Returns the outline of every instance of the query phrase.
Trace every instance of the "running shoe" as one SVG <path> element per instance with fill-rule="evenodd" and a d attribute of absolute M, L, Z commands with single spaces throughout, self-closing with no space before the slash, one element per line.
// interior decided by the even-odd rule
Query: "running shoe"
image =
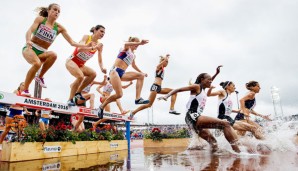
<path fill-rule="evenodd" d="M 79 92 L 75 94 L 75 98 L 85 101 L 86 99 L 82 96 L 83 95 Z"/>
<path fill-rule="evenodd" d="M 41 87 L 46 88 L 47 88 L 47 87 L 44 82 L 44 79 L 37 76 L 34 78 L 36 82 L 38 82 Z"/>
<path fill-rule="evenodd" d="M 75 101 L 74 103 L 73 99 L 69 100 L 67 102 L 68 107 L 69 106 L 76 106 Z"/>
<path fill-rule="evenodd" d="M 172 114 L 176 115 L 180 115 L 180 113 L 178 113 L 178 112 L 174 110 L 170 110 L 169 113 Z"/>
<path fill-rule="evenodd" d="M 149 100 L 145 100 L 142 98 L 137 99 L 139 100 L 135 100 L 135 104 L 148 104 L 149 102 Z"/>
<path fill-rule="evenodd" d="M 31 95 L 28 90 L 24 90 L 21 94 L 23 96 L 31 97 Z"/>
<path fill-rule="evenodd" d="M 128 118 L 128 119 L 133 120 L 134 115 L 131 110 L 129 117 Z"/>

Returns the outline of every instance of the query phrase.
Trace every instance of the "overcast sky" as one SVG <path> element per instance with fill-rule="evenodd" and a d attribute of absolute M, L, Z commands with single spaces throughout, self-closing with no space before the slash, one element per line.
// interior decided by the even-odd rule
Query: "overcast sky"
<path fill-rule="evenodd" d="M 219 82 L 229 80 L 233 81 L 236 85 L 240 99 L 246 92 L 245 83 L 251 80 L 259 81 L 262 89 L 256 97 L 257 101 L 256 111 L 262 114 L 274 114 L 274 109 L 272 104 L 270 88 L 274 86 L 279 88 L 284 115 L 290 115 L 298 113 L 298 83 L 297 79 L 298 67 L 297 57 L 298 51 L 297 44 L 298 36 L 297 32 L 298 0 L 232 0 L 228 1 L 220 0 L 173 0 L 169 1 L 161 0 L 142 1 L 136 0 L 119 1 L 115 0 L 98 0 L 50 1 L 46 0 L 40 1 L 27 0 L 25 1 L 12 0 L 2 2 L 0 9 L 0 36 L 2 40 L 0 48 L 1 72 L 0 91 L 12 92 L 23 81 L 30 66 L 23 57 L 21 52 L 25 42 L 25 34 L 37 15 L 34 9 L 41 6 L 47 6 L 54 2 L 59 4 L 61 8 L 61 14 L 57 21 L 65 27 L 70 35 L 75 41 L 79 41 L 83 35 L 88 34 L 91 27 L 100 24 L 106 26 L 106 33 L 102 41 L 104 45 L 103 56 L 104 67 L 110 69 L 123 42 L 130 36 L 136 36 L 142 39 L 149 39 L 149 43 L 140 47 L 136 52 L 136 62 L 139 68 L 148 75 L 144 83 L 142 97 L 147 99 L 150 93 L 149 89 L 154 80 L 154 72 L 160 55 L 171 54 L 169 64 L 166 69 L 163 87 L 176 88 L 188 85 L 190 78 L 194 82 L 197 76 L 203 72 L 214 74 L 217 65 L 223 65 L 220 75 L 214 80 L 213 85 L 220 89 Z M 60 34 L 49 49 L 57 53 L 59 57 L 44 77 L 48 88 L 43 90 L 43 98 L 48 97 L 55 101 L 66 102 L 70 91 L 69 86 L 74 79 L 65 68 L 65 62 L 74 50 Z M 169 102 L 155 101 L 153 108 L 155 123 L 184 123 L 185 107 L 189 97 L 189 93 L 180 93 L 177 99 L 176 110 L 184 114 L 177 116 L 168 114 Z M 125 109 L 133 109 L 137 107 L 134 103 L 135 95 L 135 81 L 134 85 L 125 90 L 121 101 Z M 208 99 L 204 115 L 217 116 L 217 98 L 213 97 Z M 97 81 L 102 80 L 103 75 L 98 67 L 97 55 L 85 64 L 97 71 Z M 148 122 L 148 112 L 151 116 L 152 109 L 139 112 L 136 116 L 139 123 Z M 96 106 L 99 106 L 99 96 L 94 87 L 90 90 L 96 94 Z M 236 95 L 234 94 L 234 107 L 237 108 Z M 33 93 L 34 81 L 30 87 L 30 92 Z M 118 111 L 114 103 L 111 108 Z M 133 70 L 130 66 L 128 70 Z"/>

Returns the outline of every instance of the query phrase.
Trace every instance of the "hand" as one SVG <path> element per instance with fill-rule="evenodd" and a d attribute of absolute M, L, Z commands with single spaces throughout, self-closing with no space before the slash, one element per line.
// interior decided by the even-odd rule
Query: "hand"
<path fill-rule="evenodd" d="M 106 68 L 103 68 L 101 69 L 102 73 L 106 74 L 107 72 Z M 107 76 L 105 75 L 105 76 Z M 105 78 L 106 78 L 106 77 Z"/>
<path fill-rule="evenodd" d="M 164 96 L 159 97 L 156 99 L 161 100 L 167 101 L 167 98 Z"/>
<path fill-rule="evenodd" d="M 216 70 L 216 74 L 219 74 L 220 72 L 220 68 L 224 66 L 223 65 L 219 65 Z"/>
<path fill-rule="evenodd" d="M 142 40 L 140 43 L 140 45 L 143 45 L 149 43 L 149 40 Z"/>
<path fill-rule="evenodd" d="M 132 85 L 133 83 L 131 80 L 129 84 Z"/>
<path fill-rule="evenodd" d="M 107 79 L 107 75 L 104 75 L 104 79 Z"/>
<path fill-rule="evenodd" d="M 148 76 L 147 73 L 142 73 L 146 78 Z"/>
<path fill-rule="evenodd" d="M 33 42 L 30 40 L 26 42 L 26 44 L 27 48 L 32 49 Z"/>
<path fill-rule="evenodd" d="M 101 43 L 97 43 L 99 44 L 96 44 L 95 48 L 98 49 L 103 47 L 103 44 Z"/>
<path fill-rule="evenodd" d="M 268 117 L 272 114 L 268 114 L 270 115 L 264 115 L 261 117 L 269 121 L 271 121 L 273 120 Z"/>

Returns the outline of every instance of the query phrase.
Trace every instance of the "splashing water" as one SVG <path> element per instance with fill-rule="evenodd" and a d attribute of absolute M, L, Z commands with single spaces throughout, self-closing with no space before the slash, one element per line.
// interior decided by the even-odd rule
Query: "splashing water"
<path fill-rule="evenodd" d="M 241 145 L 240 147 L 241 151 L 246 152 L 250 151 L 250 154 L 253 150 L 256 154 L 257 151 L 265 152 L 263 154 L 269 153 L 267 152 L 272 151 L 287 152 L 285 151 L 297 152 L 298 138 L 297 134 L 298 128 L 298 121 L 288 121 L 276 120 L 278 121 L 265 122 L 261 123 L 265 136 L 265 140 L 259 140 L 253 137 L 252 133 L 247 132 L 245 136 L 240 137 L 239 141 Z M 194 131 L 190 131 L 192 132 L 192 137 L 189 144 L 188 149 L 193 150 L 201 150 L 210 148 L 207 142 L 199 137 Z M 222 131 L 216 129 L 211 131 L 218 141 L 218 145 L 220 149 L 224 149 L 229 151 L 233 151 L 232 150 L 231 146 L 225 138 Z"/>

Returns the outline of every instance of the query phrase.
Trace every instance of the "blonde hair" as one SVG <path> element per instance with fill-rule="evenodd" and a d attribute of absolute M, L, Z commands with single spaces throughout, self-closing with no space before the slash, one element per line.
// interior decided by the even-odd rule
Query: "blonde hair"
<path fill-rule="evenodd" d="M 162 56 L 158 56 L 160 57 L 160 62 L 159 60 L 160 64 L 163 60 L 165 60 L 166 57 Z"/>
<path fill-rule="evenodd" d="M 137 37 L 129 37 L 128 42 L 140 42 L 140 39 Z"/>

